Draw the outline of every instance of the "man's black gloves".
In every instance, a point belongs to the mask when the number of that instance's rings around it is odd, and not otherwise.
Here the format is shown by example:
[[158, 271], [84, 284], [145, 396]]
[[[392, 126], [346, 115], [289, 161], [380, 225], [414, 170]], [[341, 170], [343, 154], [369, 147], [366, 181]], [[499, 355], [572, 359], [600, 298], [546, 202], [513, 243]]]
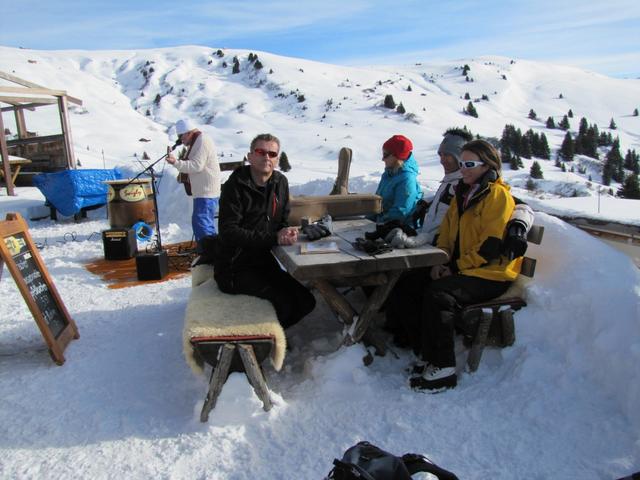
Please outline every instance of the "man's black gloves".
[[325, 226], [320, 224], [314, 223], [315, 224], [310, 224], [303, 228], [302, 231], [307, 237], [311, 241], [313, 241], [325, 237], [330, 236], [331, 232]]
[[332, 235], [331, 228], [331, 218], [327, 216], [316, 222], [309, 224], [302, 228], [302, 233], [304, 233], [310, 241], [312, 241]]
[[503, 254], [510, 260], [524, 255], [527, 249], [526, 226], [519, 220], [512, 221], [507, 230], [507, 234], [503, 244]]

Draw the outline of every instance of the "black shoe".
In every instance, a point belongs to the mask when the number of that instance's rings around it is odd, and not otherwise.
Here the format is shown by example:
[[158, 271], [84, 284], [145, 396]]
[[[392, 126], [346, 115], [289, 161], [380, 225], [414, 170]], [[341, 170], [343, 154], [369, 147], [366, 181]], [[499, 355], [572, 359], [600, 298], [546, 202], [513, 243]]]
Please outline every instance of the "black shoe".
[[416, 360], [409, 365], [405, 370], [411, 377], [415, 377], [423, 375], [426, 370], [434, 367], [428, 363], [421, 360]]

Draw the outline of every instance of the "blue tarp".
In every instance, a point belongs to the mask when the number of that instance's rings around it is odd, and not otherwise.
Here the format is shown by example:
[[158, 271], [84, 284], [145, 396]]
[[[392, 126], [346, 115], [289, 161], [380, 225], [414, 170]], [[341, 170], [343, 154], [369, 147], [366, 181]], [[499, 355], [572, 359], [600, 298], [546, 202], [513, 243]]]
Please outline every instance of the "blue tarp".
[[39, 174], [33, 177], [33, 183], [43, 194], [50, 204], [54, 206], [62, 215], [69, 216], [76, 214], [83, 208], [107, 203], [107, 186], [104, 181], [121, 179], [123, 174], [117, 169], [82, 169], [80, 170], [67, 170], [59, 172]]

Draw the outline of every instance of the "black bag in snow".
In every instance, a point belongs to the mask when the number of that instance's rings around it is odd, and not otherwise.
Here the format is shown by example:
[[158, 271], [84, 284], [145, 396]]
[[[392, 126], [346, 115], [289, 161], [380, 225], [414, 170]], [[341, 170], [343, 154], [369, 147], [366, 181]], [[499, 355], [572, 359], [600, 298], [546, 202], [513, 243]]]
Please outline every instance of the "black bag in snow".
[[348, 449], [343, 456], [342, 460], [334, 459], [334, 467], [326, 478], [330, 480], [411, 480], [412, 475], [419, 472], [427, 472], [433, 474], [440, 480], [458, 480], [457, 476], [450, 472], [437, 466], [422, 455], [409, 453], [399, 457], [383, 450], [368, 442], [364, 441]]

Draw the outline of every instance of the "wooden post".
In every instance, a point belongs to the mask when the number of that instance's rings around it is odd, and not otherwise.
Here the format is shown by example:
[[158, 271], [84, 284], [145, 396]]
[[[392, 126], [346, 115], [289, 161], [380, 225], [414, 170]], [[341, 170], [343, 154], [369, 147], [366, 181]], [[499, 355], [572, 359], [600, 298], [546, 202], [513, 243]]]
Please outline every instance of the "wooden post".
[[344, 195], [348, 194], [348, 185], [351, 161], [352, 159], [352, 150], [343, 146], [339, 153], [339, 163], [338, 174], [334, 185], [330, 195]]
[[64, 138], [64, 145], [67, 162], [67, 166], [71, 169], [76, 169], [76, 163], [73, 148], [73, 144], [68, 113], [67, 96], [60, 96], [58, 99], [58, 103], [61, 125], [62, 131]]
[[27, 132], [25, 119], [24, 112], [22, 108], [14, 107], [14, 112], [16, 124], [17, 128], [18, 138], [22, 139], [27, 137]]
[[4, 132], [4, 125], [1, 112], [0, 115], [0, 154], [2, 159], [4, 176], [5, 178], [7, 194], [9, 196], [15, 196], [13, 179], [12, 178], [8, 152], [6, 140]]

